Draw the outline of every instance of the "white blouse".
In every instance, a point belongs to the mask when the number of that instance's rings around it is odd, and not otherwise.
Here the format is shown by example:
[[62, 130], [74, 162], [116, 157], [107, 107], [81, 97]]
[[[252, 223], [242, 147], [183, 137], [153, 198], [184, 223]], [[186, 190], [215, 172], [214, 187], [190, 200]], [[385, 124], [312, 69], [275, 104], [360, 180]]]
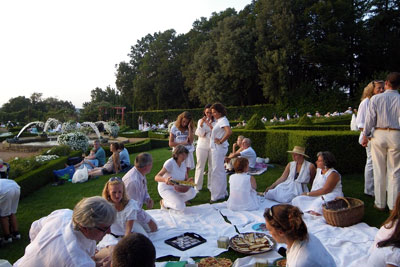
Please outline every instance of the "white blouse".
[[220, 146], [222, 146], [224, 148], [228, 148], [229, 144], [227, 140], [224, 141], [221, 145], [217, 144], [214, 143], [215, 138], [222, 139], [225, 134], [225, 130], [222, 128], [227, 127], [231, 126], [230, 125], [228, 120], [225, 116], [218, 119], [211, 133], [210, 141], [210, 145], [211, 149], [216, 149]]
[[[198, 137], [197, 146], [197, 148], [208, 149], [210, 148], [210, 139], [212, 130], [204, 121], [202, 125], [201, 124], [202, 120], [201, 118], [198, 122], [197, 127], [195, 133]], [[216, 123], [217, 122], [213, 122], [210, 124], [214, 127]]]
[[[163, 176], [164, 178], [171, 177], [175, 180], [185, 180], [187, 170], [185, 162], [182, 162], [180, 166], [179, 167], [175, 159], [171, 158], [165, 162], [163, 166], [167, 171]], [[158, 188], [159, 190], [168, 189], [172, 189], [175, 187], [174, 186], [166, 184], [165, 182], [158, 182]]]

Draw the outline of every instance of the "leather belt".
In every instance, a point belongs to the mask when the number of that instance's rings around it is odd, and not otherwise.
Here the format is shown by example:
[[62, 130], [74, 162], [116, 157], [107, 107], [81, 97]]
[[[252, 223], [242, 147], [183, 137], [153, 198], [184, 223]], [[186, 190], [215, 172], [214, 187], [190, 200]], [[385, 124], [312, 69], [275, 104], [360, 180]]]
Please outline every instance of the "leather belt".
[[400, 129], [394, 128], [382, 128], [376, 127], [375, 130], [389, 130], [400, 131]]

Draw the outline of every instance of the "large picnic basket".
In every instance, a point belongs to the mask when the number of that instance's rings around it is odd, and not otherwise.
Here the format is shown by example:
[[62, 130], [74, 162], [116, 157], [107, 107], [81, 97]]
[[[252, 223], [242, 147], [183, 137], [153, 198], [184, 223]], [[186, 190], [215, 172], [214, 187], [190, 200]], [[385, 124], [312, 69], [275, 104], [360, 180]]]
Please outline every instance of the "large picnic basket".
[[334, 226], [343, 227], [350, 226], [359, 222], [362, 220], [364, 213], [364, 202], [360, 200], [355, 198], [345, 197], [337, 197], [336, 199], [323, 204], [323, 215], [327, 223]]

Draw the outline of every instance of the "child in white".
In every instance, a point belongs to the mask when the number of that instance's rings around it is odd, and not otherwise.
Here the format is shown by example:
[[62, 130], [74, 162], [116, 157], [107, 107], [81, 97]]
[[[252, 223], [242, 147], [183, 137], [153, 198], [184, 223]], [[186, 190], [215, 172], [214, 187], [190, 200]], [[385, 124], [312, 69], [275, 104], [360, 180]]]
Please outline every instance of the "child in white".
[[236, 173], [230, 176], [229, 180], [230, 188], [230, 195], [227, 201], [227, 205], [228, 209], [235, 211], [246, 210], [257, 210], [259, 207], [259, 201], [257, 195], [256, 189], [257, 185], [254, 177], [247, 174], [249, 167], [249, 161], [245, 158], [238, 158], [234, 164], [234, 168]]

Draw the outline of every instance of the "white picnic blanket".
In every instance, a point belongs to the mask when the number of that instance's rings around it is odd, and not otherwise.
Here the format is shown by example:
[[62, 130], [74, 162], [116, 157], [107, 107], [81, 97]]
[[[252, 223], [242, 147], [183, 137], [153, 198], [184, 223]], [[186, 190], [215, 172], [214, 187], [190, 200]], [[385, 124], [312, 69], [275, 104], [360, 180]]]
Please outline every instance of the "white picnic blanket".
[[[339, 266], [348, 266], [366, 255], [373, 242], [375, 236], [378, 229], [375, 227], [371, 227], [364, 223], [360, 223], [349, 227], [334, 227], [327, 224], [322, 216], [314, 216], [306, 213], [303, 218], [307, 226], [309, 232], [318, 237], [333, 257], [338, 267]], [[261, 204], [259, 210], [251, 211], [244, 211], [238, 212], [232, 211], [226, 208], [226, 202], [214, 204], [213, 205], [216, 209], [220, 210], [223, 215], [226, 216], [229, 221], [237, 227], [238, 231], [242, 233], [247, 232], [253, 232], [252, 226], [257, 223], [264, 222], [263, 213], [265, 208], [266, 208], [279, 203], [265, 199]]]
[[[149, 234], [149, 237], [153, 243], [156, 249], [156, 257], [158, 258], [170, 255], [178, 257], [216, 256], [223, 252], [227, 251], [227, 249], [218, 248], [217, 241], [220, 236], [226, 236], [230, 238], [237, 234], [233, 225], [226, 222], [219, 212], [209, 204], [203, 204], [203, 205], [188, 207], [182, 212], [178, 212], [173, 210], [166, 210], [156, 209], [147, 211], [157, 222], [159, 229], [157, 232]], [[165, 243], [164, 241], [182, 234], [186, 232], [193, 232], [200, 235], [207, 240], [207, 242], [187, 250], [183, 251], [177, 249]]]

